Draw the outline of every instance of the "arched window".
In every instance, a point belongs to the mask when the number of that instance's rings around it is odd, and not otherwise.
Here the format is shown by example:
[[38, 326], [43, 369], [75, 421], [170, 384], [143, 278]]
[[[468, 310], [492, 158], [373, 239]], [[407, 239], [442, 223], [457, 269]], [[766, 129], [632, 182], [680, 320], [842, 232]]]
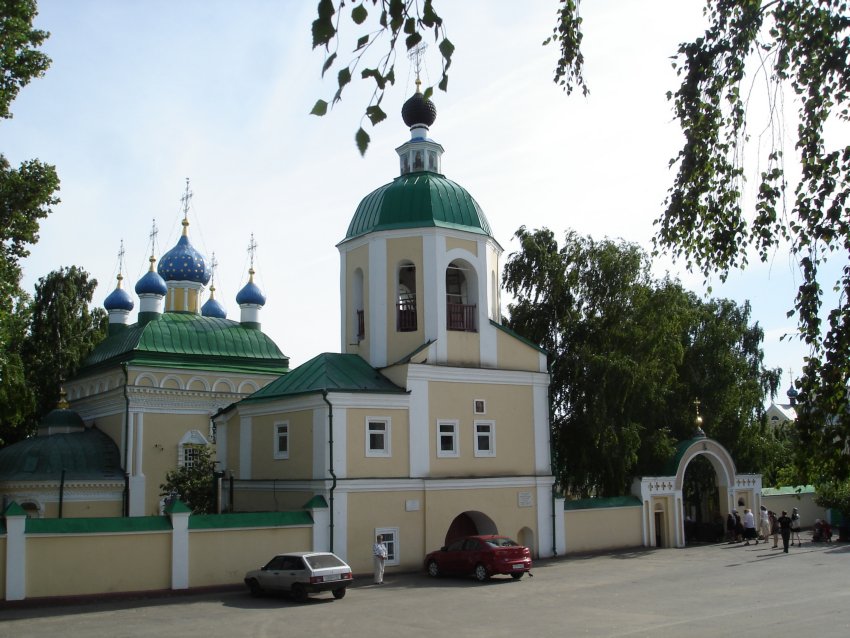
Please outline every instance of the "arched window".
[[414, 264], [410, 262], [403, 262], [400, 266], [398, 271], [397, 302], [397, 331], [402, 332], [411, 332], [417, 330], [416, 284], [416, 268]]
[[354, 339], [357, 344], [365, 338], [365, 327], [364, 304], [363, 298], [364, 296], [364, 275], [362, 269], [358, 268], [353, 272], [352, 291], [352, 303], [354, 311], [353, 324]]
[[469, 264], [460, 260], [454, 260], [449, 265], [446, 271], [446, 306], [447, 330], [477, 332], [477, 303], [477, 291], [475, 273]]

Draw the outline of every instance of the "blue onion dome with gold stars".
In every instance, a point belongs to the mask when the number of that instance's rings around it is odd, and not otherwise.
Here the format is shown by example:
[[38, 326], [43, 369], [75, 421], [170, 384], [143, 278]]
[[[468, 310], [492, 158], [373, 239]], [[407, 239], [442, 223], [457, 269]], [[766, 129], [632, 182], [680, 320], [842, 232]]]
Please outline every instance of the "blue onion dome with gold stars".
[[139, 280], [136, 284], [135, 289], [136, 294], [141, 295], [152, 295], [165, 296], [167, 293], [167, 286], [164, 280], [156, 271], [154, 267], [156, 260], [152, 255], [149, 260], [150, 264], [149, 271], [143, 276]]
[[249, 271], [249, 281], [238, 293], [236, 297], [236, 301], [240, 306], [248, 304], [251, 305], [264, 306], [266, 302], [266, 297], [262, 292], [258, 286], [254, 283], [253, 278], [255, 272], [252, 267]]
[[202, 305], [201, 312], [202, 316], [207, 317], [221, 318], [222, 319], [226, 318], [226, 310], [219, 301], [215, 299], [215, 289], [214, 285], [210, 287], [210, 298]]
[[187, 281], [199, 283], [205, 285], [210, 281], [211, 273], [204, 258], [191, 244], [188, 237], [188, 220], [183, 218], [183, 233], [176, 246], [167, 252], [161, 259], [157, 269], [159, 273], [165, 281]]
[[119, 273], [117, 277], [117, 283], [116, 287], [107, 297], [104, 302], [104, 308], [108, 311], [118, 310], [131, 311], [134, 307], [134, 302], [130, 295], [122, 286], [123, 276]]

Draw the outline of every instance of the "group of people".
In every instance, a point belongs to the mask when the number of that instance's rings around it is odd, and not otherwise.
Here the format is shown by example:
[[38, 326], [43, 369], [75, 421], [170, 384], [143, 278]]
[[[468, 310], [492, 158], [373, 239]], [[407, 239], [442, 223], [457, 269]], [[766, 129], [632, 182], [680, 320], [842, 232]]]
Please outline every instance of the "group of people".
[[778, 517], [775, 512], [767, 510], [765, 506], [760, 507], [758, 522], [751, 509], [745, 508], [743, 517], [734, 509], [728, 514], [726, 523], [727, 539], [729, 543], [741, 542], [743, 540], [745, 545], [749, 545], [752, 540], [757, 545], [760, 539], [767, 543], [770, 537], [773, 536], [773, 548], [778, 548], [778, 538], [782, 537], [784, 553], [788, 553], [789, 542], [792, 546], [796, 536], [797, 545], [801, 547], [800, 528], [800, 519], [798, 508], [793, 508], [791, 516], [784, 509]]

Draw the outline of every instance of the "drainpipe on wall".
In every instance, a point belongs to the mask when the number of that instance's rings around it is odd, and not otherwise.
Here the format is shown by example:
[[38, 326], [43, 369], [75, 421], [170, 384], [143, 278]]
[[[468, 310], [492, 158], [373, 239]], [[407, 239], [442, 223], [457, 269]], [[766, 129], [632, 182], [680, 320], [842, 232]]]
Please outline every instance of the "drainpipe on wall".
[[124, 430], [124, 465], [125, 481], [123, 511], [125, 517], [129, 517], [129, 474], [127, 470], [128, 464], [129, 432], [129, 404], [128, 381], [128, 366], [125, 361], [120, 364], [124, 374], [124, 387], [123, 389], [125, 401]]
[[329, 472], [332, 478], [332, 484], [329, 493], [329, 509], [330, 507], [329, 526], [330, 544], [329, 551], [333, 553], [334, 547], [334, 491], [337, 485], [337, 478], [334, 469], [333, 456], [334, 458], [333, 431], [333, 407], [327, 398], [328, 394], [328, 390], [322, 390], [322, 397], [329, 408], [328, 418], [329, 430]]

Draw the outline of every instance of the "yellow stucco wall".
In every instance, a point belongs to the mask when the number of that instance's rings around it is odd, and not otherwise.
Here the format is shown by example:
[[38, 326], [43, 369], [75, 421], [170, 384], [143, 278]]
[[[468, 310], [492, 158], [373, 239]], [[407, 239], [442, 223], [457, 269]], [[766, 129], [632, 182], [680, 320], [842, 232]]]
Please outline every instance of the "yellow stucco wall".
[[[281, 412], [271, 415], [260, 415], [252, 417], [252, 479], [266, 479], [282, 477], [289, 479], [308, 479], [312, 477], [313, 421], [313, 410], [301, 410], [292, 412]], [[289, 444], [290, 454], [288, 459], [274, 459], [274, 453], [276, 442], [274, 437], [275, 423], [289, 423]], [[232, 458], [230, 451], [227, 455]]]
[[817, 505], [814, 501], [815, 493], [803, 493], [799, 495], [781, 495], [761, 496], [761, 502], [767, 509], [775, 512], [779, 515], [783, 510], [787, 511], [790, 516], [794, 507], [798, 508], [802, 528], [809, 528], [813, 527], [815, 519], [826, 519], [827, 510]]
[[116, 446], [119, 450], [119, 455], [123, 460], [124, 451], [123, 447], [124, 427], [124, 412], [96, 418], [96, 427], [111, 438], [115, 442]]
[[464, 250], [475, 256], [478, 256], [478, 245], [476, 241], [469, 240], [452, 237], [446, 237], [446, 248], [447, 252], [456, 249]]
[[[347, 409], [347, 478], [409, 476], [409, 423], [407, 410], [373, 409]], [[368, 418], [383, 419], [390, 419], [390, 457], [366, 457], [366, 440], [367, 422]]]
[[564, 516], [566, 551], [570, 553], [586, 552], [621, 548], [638, 547], [642, 545], [641, 506], [609, 508], [598, 508], [582, 510], [565, 510]]
[[283, 552], [312, 550], [312, 530], [308, 527], [204, 530], [190, 530], [189, 550], [189, 587], [199, 587], [241, 583], [247, 571], [265, 565], [273, 556]]
[[[115, 488], [114, 500], [106, 501], [99, 501], [90, 500], [77, 502], [66, 500], [63, 504], [63, 518], [100, 517], [119, 517], [123, 515], [123, 500], [122, 495], [123, 485]], [[42, 518], [58, 518], [59, 512], [59, 502], [45, 502]]]
[[29, 535], [26, 545], [26, 597], [80, 595], [101, 593], [168, 589], [171, 585], [171, 533], [142, 533], [135, 534], [69, 535]]
[[497, 364], [500, 369], [521, 370], [536, 372], [540, 372], [540, 352], [518, 339], [500, 330], [497, 330], [497, 339], [498, 359]]
[[480, 337], [479, 332], [451, 331], [447, 331], [448, 354], [447, 363], [449, 365], [478, 367], [480, 364]]
[[[429, 433], [431, 444], [431, 476], [455, 476], [459, 474], [477, 476], [502, 475], [525, 475], [534, 474], [534, 442], [530, 434], [532, 427], [533, 389], [529, 386], [486, 384], [470, 384], [431, 382], [429, 386]], [[438, 420], [459, 420], [459, 457], [452, 458], [437, 457], [437, 424]], [[495, 457], [474, 457], [474, 424], [475, 420], [486, 421], [495, 421]], [[473, 413], [473, 402], [477, 399], [484, 399], [487, 413], [479, 415]]]

